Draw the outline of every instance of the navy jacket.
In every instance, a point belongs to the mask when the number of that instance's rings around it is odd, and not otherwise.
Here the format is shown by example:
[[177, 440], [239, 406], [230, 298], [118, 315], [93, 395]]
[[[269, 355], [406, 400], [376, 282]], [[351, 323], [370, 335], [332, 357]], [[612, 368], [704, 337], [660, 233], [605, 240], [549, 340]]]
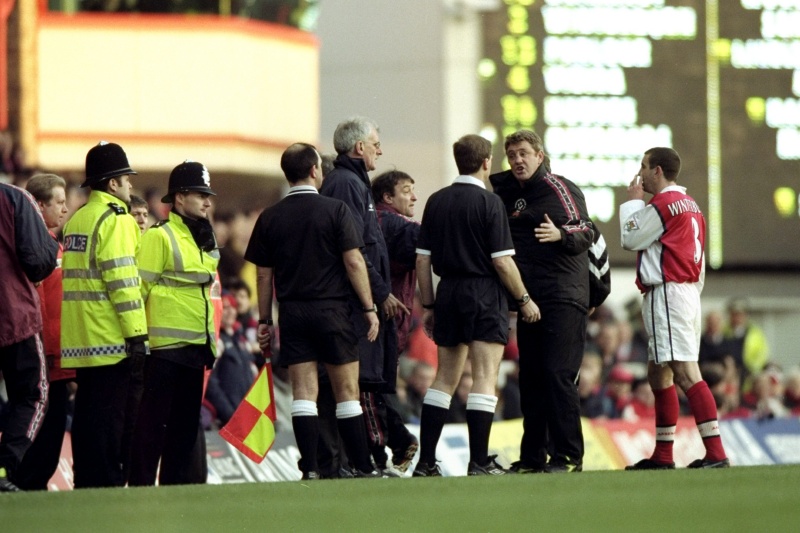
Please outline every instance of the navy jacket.
[[[341, 200], [350, 208], [357, 229], [361, 232], [364, 243], [363, 253], [366, 263], [373, 300], [379, 306], [391, 293], [390, 263], [386, 244], [378, 220], [370, 189], [370, 182], [363, 160], [351, 158], [341, 153], [334, 162], [334, 169], [327, 174], [319, 191], [323, 195]], [[367, 324], [363, 316], [363, 307], [354, 292], [351, 301], [351, 315], [359, 340], [360, 362], [360, 388], [366, 392], [395, 392], [397, 369], [397, 342], [394, 322], [379, 314], [381, 325], [379, 337], [374, 343], [366, 340]]]

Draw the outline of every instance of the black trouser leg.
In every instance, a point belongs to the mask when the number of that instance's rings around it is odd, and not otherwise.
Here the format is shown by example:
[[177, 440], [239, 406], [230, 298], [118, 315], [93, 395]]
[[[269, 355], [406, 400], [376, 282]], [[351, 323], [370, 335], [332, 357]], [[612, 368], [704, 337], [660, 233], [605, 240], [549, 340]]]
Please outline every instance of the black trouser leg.
[[179, 365], [175, 365], [176, 376], [171, 410], [166, 433], [166, 437], [162, 453], [159, 474], [159, 485], [194, 484], [205, 483], [206, 478], [196, 465], [197, 458], [196, 451], [202, 450], [205, 456], [204, 435], [199, 424], [203, 384], [203, 369]]
[[0, 348], [0, 370], [3, 374], [6, 385], [10, 410], [5, 429], [0, 437], [0, 467], [4, 467], [12, 481], [17, 468], [40, 429], [47, 410], [48, 382], [44, 355], [38, 334], [17, 343]]
[[114, 365], [77, 369], [77, 378], [78, 388], [75, 399], [75, 409], [72, 427], [72, 437], [74, 480], [74, 488], [88, 488], [118, 486], [124, 486], [122, 444], [128, 398], [128, 393], [131, 364], [130, 359], [124, 359]]
[[64, 379], [49, 383], [48, 409], [40, 431], [33, 443], [27, 451], [18, 469], [14, 480], [16, 485], [23, 490], [47, 490], [47, 485], [58, 467], [65, 434], [69, 396], [68, 386], [72, 381]]

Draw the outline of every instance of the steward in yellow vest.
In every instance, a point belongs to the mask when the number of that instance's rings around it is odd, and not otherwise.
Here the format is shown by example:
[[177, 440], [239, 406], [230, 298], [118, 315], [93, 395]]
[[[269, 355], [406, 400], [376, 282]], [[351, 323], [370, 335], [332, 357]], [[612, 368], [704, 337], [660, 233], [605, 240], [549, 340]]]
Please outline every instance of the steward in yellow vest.
[[[174, 169], [170, 175], [168, 193], [161, 201], [174, 204], [168, 219], [155, 224], [144, 233], [138, 259], [152, 352], [145, 364], [144, 390], [138, 420], [134, 431], [130, 485], [154, 485], [159, 471], [159, 485], [204, 483], [206, 479], [204, 434], [198, 428], [204, 381], [204, 369], [213, 367], [217, 350], [216, 333], [211, 289], [215, 282], [219, 255], [213, 230], [207, 216], [211, 203], [210, 174], [201, 163], [186, 161]], [[203, 465], [198, 466], [194, 460], [201, 456]], [[202, 446], [202, 455], [196, 448]]]
[[140, 240], [139, 228], [127, 208], [131, 191], [130, 175], [137, 174], [130, 167], [125, 153], [119, 145], [103, 141], [88, 152], [86, 158], [86, 181], [81, 185], [92, 189], [87, 204], [78, 210], [66, 225], [62, 267], [63, 285], [61, 334], [62, 368], [77, 368], [76, 378], [78, 383], [72, 432], [74, 488], [123, 486], [126, 480], [132, 424], [141, 390], [141, 379], [147, 347], [147, 329], [136, 258]]

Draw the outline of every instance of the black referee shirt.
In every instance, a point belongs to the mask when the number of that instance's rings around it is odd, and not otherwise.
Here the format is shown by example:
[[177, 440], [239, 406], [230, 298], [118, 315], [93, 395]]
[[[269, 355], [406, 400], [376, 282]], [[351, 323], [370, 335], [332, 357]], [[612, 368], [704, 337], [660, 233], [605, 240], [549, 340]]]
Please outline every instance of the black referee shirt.
[[339, 200], [321, 196], [313, 186], [297, 186], [290, 188], [288, 195], [274, 206], [267, 209], [259, 216], [245, 254], [245, 259], [260, 267], [273, 267], [277, 301], [345, 299], [353, 292], [342, 257], [342, 252], [363, 247], [363, 240], [356, 230], [347, 206]]
[[515, 253], [504, 206], [498, 196], [486, 190], [484, 183], [479, 179], [469, 176], [459, 176], [453, 184], [433, 194], [428, 201], [424, 210], [421, 229], [416, 252], [423, 255], [430, 255], [434, 273], [442, 278], [465, 277], [496, 277], [497, 273], [491, 259]]

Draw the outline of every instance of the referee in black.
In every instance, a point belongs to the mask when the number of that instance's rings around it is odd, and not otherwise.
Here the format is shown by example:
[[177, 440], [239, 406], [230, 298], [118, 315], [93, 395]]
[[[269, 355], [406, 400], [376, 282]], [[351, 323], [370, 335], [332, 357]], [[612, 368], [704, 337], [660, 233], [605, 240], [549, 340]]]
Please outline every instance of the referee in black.
[[[514, 249], [504, 207], [500, 198], [485, 189], [491, 166], [491, 143], [479, 135], [465, 135], [454, 144], [453, 151], [459, 175], [453, 184], [432, 195], [426, 204], [418, 243], [416, 267], [422, 304], [424, 308], [423, 323], [426, 332], [438, 345], [438, 369], [436, 379], [425, 395], [422, 410], [420, 432], [420, 458], [413, 475], [417, 477], [442, 476], [441, 471], [436, 463], [436, 448], [449, 408], [452, 396], [460, 380], [467, 357], [471, 359], [474, 382], [467, 401], [467, 420], [470, 450], [467, 475], [502, 475], [508, 472], [496, 462], [496, 456], [488, 456], [488, 443], [497, 400], [495, 393], [499, 366], [508, 337], [509, 323], [506, 291], [518, 301], [522, 320], [532, 322], [540, 318], [539, 308], [528, 296], [513, 258]], [[435, 302], [431, 270], [440, 277]]]
[[363, 314], [368, 326], [367, 338], [374, 343], [379, 331], [377, 307], [373, 302], [364, 259], [360, 250], [364, 243], [356, 229], [347, 206], [342, 201], [321, 196], [317, 192], [323, 181], [320, 155], [312, 145], [297, 142], [287, 148], [281, 157], [281, 167], [290, 185], [288, 196], [259, 216], [244, 257], [257, 266], [258, 301], [260, 314], [258, 337], [262, 347], [268, 345], [271, 336], [273, 280], [279, 305], [281, 336], [281, 359], [287, 365], [293, 393], [292, 423], [301, 458], [298, 464], [304, 479], [318, 479], [317, 446], [319, 431], [317, 361], [324, 364], [330, 377], [336, 404], [337, 425], [356, 477], [382, 477], [373, 467], [369, 454], [358, 386], [359, 366], [358, 339], [349, 316], [348, 299], [354, 290], [363, 306]]

